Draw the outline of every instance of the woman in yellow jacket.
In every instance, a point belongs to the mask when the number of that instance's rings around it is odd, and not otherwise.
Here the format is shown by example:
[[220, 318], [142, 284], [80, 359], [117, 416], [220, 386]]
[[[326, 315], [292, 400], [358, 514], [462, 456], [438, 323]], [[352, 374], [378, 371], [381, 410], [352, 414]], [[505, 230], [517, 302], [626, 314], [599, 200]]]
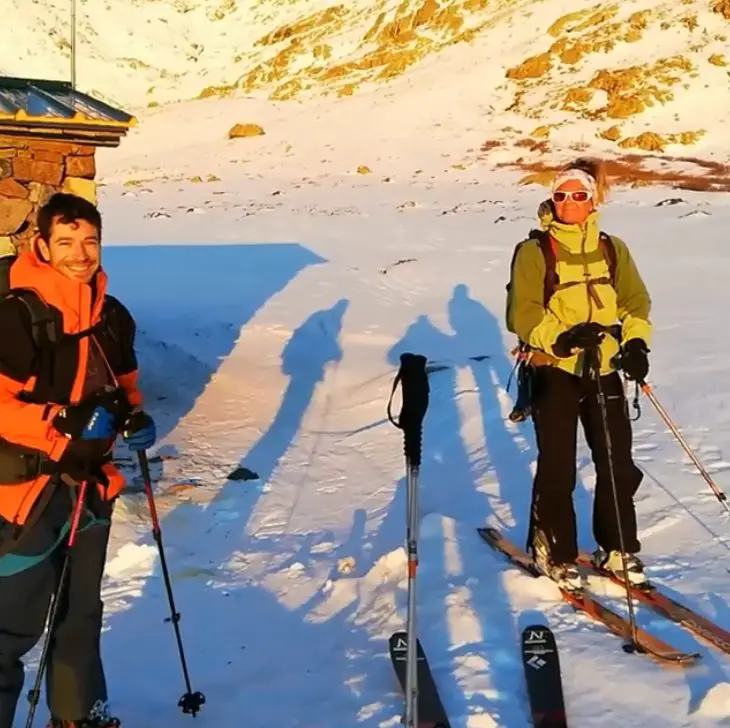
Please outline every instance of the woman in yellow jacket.
[[[519, 245], [514, 258], [507, 310], [507, 327], [547, 365], [535, 366], [531, 405], [538, 451], [528, 542], [539, 567], [563, 588], [580, 589], [581, 581], [575, 562], [578, 553], [573, 494], [576, 482], [576, 454], [577, 424], [581, 421], [596, 471], [593, 532], [599, 548], [598, 561], [621, 579], [625, 562], [630, 583], [639, 584], [646, 581], [639, 553], [634, 496], [643, 477], [632, 458], [632, 431], [621, 377], [616, 368], [617, 354], [626, 378], [642, 382], [648, 373], [648, 345], [651, 333], [649, 295], [624, 241], [600, 232], [597, 207], [604, 201], [607, 185], [600, 163], [579, 159], [562, 170], [553, 181], [551, 199], [540, 206], [539, 215], [542, 231]], [[606, 407], [616, 499], [614, 493], [596, 375], [592, 368], [600, 370], [600, 383]]]

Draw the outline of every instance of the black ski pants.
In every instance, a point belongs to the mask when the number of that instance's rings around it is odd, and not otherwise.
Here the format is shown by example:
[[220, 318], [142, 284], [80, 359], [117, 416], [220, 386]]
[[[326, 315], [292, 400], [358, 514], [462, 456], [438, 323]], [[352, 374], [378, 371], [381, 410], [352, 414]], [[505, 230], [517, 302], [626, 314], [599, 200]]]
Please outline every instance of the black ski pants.
[[[89, 509], [81, 519], [81, 528], [71, 550], [65, 590], [60, 598], [55, 629], [51, 638], [46, 677], [46, 698], [53, 717], [72, 721], [84, 718], [98, 699], [106, 700], [106, 684], [100, 653], [100, 639], [103, 607], [100, 596], [110, 528], [108, 520], [111, 516], [112, 505], [101, 501], [95, 493], [97, 489], [89, 483]], [[23, 656], [39, 642], [44, 630], [49, 603], [57, 588], [67, 550], [67, 536], [43, 559], [14, 574], [0, 576], [0, 728], [12, 728], [17, 704], [24, 682]], [[46, 553], [57, 541], [72, 512], [75, 490], [60, 482], [42, 514], [23, 536], [9, 556], [37, 556]], [[0, 543], [11, 536], [12, 527], [0, 518]], [[8, 557], [0, 559], [0, 573], [8, 572]]]
[[[574, 561], [578, 555], [576, 517], [573, 502], [573, 493], [576, 485], [577, 427], [580, 420], [591, 453], [596, 473], [596, 480], [593, 509], [593, 534], [598, 545], [607, 551], [620, 549], [619, 529], [609, 468], [609, 459], [596, 382], [593, 378], [576, 376], [558, 368], [543, 366], [536, 370], [533, 405], [533, 416], [538, 450], [537, 467], [533, 487], [533, 508], [531, 516], [530, 541], [536, 527], [542, 531], [549, 549], [551, 561], [556, 564]], [[601, 377], [601, 386], [606, 402], [606, 413], [611, 442], [613, 467], [624, 546], [628, 553], [637, 553], [641, 548], [638, 540], [634, 496], [644, 476], [632, 459], [632, 431], [621, 376], [616, 372]]]

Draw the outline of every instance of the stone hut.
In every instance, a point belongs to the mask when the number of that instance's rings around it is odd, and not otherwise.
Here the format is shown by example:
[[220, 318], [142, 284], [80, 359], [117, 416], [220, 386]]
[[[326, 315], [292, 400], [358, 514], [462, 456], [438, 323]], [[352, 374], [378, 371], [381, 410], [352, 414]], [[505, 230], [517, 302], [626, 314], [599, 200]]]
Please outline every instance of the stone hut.
[[96, 202], [96, 177], [95, 151], [97, 147], [116, 147], [130, 128], [136, 124], [134, 117], [73, 88], [71, 84], [57, 81], [0, 77], [0, 256], [15, 253], [26, 245], [34, 233], [37, 209], [56, 191], [71, 192]]

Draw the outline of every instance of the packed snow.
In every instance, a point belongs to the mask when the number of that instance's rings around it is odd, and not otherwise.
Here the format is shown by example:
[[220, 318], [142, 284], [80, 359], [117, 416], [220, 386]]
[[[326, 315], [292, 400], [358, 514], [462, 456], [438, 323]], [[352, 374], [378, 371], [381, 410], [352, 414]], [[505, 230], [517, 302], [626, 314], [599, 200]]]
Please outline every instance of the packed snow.
[[[140, 121], [118, 148], [97, 151], [106, 265], [112, 288], [137, 318], [141, 383], [161, 437], [149, 456], [192, 686], [208, 697], [195, 725], [258, 728], [395, 728], [404, 706], [388, 655], [388, 637], [405, 626], [406, 589], [404, 460], [401, 433], [386, 420], [386, 405], [402, 351], [425, 354], [435, 364], [423, 435], [418, 631], [453, 728], [526, 728], [530, 723], [519, 651], [519, 634], [525, 624], [548, 623], [558, 636], [569, 725], [608, 728], [624, 725], [708, 728], [730, 723], [730, 657], [639, 605], [639, 623], [679, 648], [703, 654], [697, 667], [669, 668], [621, 650], [621, 640], [563, 602], [552, 583], [521, 574], [479, 539], [476, 528], [491, 523], [523, 544], [536, 454], [531, 422], [515, 426], [507, 419], [516, 391], [510, 377], [514, 339], [504, 329], [505, 286], [513, 247], [534, 225], [545, 188], [519, 185], [520, 174], [493, 165], [511, 156], [500, 148], [485, 162], [474, 151], [510, 124], [526, 133], [539, 123], [555, 123], [560, 144], [604, 153], [610, 146], [587, 117], [560, 127], [562, 111], [536, 119], [505, 110], [512, 94], [500, 88], [506, 69], [555, 40], [535, 40], [531, 17], [504, 11], [512, 26], [491, 26], [473, 41], [428, 57], [401, 77], [353, 96], [274, 103], [263, 94], [189, 101], [204, 85], [236, 80], [227, 58], [257, 36], [302, 16], [298, 3], [219, 3], [237, 16], [255, 10], [258, 25], [239, 38], [224, 21], [208, 18], [213, 2], [80, 2], [80, 86], [129, 105]], [[725, 493], [730, 489], [730, 371], [723, 313], [728, 309], [730, 200], [723, 194], [645, 186], [616, 188], [602, 214], [603, 228], [628, 242], [652, 295], [654, 331], [650, 378], [657, 395]], [[106, 574], [103, 647], [113, 709], [130, 728], [176, 728], [192, 724], [176, 705], [185, 688], [138, 465], [120, 444], [118, 458], [130, 485], [118, 504]], [[645, 475], [638, 497], [640, 536], [649, 576], [679, 599], [730, 630], [730, 519], [650, 404], [642, 397], [633, 451]], [[725, 69], [709, 64], [678, 98], [626, 121], [628, 134], [648, 125], [671, 133], [702, 125], [709, 132], [691, 152], [727, 158]], [[47, 28], [64, 32], [67, 2], [8, 0], [25, 21], [0, 26], [5, 74], [63, 77], [68, 63]], [[581, 437], [576, 501], [582, 548], [590, 551], [593, 468]], [[646, 61], [674, 54], [690, 42], [675, 29], [630, 46]], [[547, 27], [566, 9], [550, 3], [513, 5]], [[591, 584], [604, 602], [626, 615], [623, 590], [594, 579]], [[700, 8], [701, 21], [713, 29], [701, 53], [718, 52], [721, 16]], [[262, 124], [265, 136], [227, 140], [228, 129], [241, 122]], [[199, 62], [184, 55], [182, 42], [203, 44], [214, 55]], [[168, 105], [144, 108], [153, 82]], [[116, 63], [153, 54], [155, 68]], [[30, 655], [29, 687], [39, 650]], [[596, 70], [594, 54], [580, 73]], [[625, 45], [612, 58], [627, 61]], [[343, 41], [340, 56], [355, 51]]]
[[[518, 654], [518, 632], [526, 623], [549, 623], [558, 635], [570, 723], [599, 727], [641, 722], [657, 726], [717, 726], [730, 712], [727, 658], [680, 628], [638, 607], [640, 623], [679, 647], [702, 652], [702, 664], [685, 670], [658, 666], [645, 657], [625, 655], [620, 640], [561, 602], [553, 585], [521, 575], [479, 540], [477, 526], [496, 524], [523, 542], [536, 452], [530, 423], [514, 426], [506, 420], [515, 392], [508, 388], [513, 340], [503, 328], [504, 289], [512, 247], [531, 226], [544, 189], [516, 185], [516, 176], [476, 170], [472, 184], [449, 179], [446, 172], [411, 181], [412, 158], [390, 160], [390, 184], [377, 177], [322, 176], [307, 184], [288, 177], [271, 156], [251, 160], [260, 176], [225, 166], [231, 143], [189, 148], [187, 155], [156, 149], [153, 123], [148, 143], [144, 126], [118, 149], [102, 152], [106, 258], [114, 292], [126, 302], [138, 320], [142, 383], [162, 435], [151, 456], [163, 531], [193, 684], [209, 698], [196, 722], [205, 726], [398, 726], [403, 704], [386, 651], [389, 634], [405, 625], [405, 507], [401, 435], [386, 419], [386, 405], [400, 352], [414, 351], [441, 365], [430, 377], [431, 401], [425, 424], [418, 603], [420, 635], [453, 726], [529, 726], [526, 697]], [[721, 332], [730, 262], [725, 249], [730, 207], [725, 196], [655, 188], [616, 191], [604, 212], [604, 228], [628, 240], [653, 296], [655, 332], [651, 377], [656, 393], [719, 483], [727, 490], [730, 381]], [[131, 726], [188, 725], [175, 703], [184, 690], [155, 546], [135, 464], [120, 450], [132, 486], [119, 505], [105, 583], [106, 625], [103, 640], [114, 706]], [[728, 517], [645, 399], [635, 435], [635, 454], [646, 476], [638, 497], [643, 552], [652, 578], [729, 629]], [[163, 168], [194, 162], [200, 175], [217, 174], [219, 182], [154, 179], [124, 186], [141, 154]], [[582, 547], [591, 549], [590, 514], [593, 471], [583, 443], [576, 497]], [[596, 589], [615, 609], [626, 612], [622, 590], [595, 582]], [[190, 115], [171, 110], [168, 117], [184, 141]]]

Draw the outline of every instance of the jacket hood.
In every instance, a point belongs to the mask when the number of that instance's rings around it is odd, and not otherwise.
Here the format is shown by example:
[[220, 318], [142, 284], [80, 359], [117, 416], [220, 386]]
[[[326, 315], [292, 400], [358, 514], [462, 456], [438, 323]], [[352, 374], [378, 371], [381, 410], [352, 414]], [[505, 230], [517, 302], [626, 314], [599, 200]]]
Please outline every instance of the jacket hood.
[[44, 302], [62, 312], [64, 333], [73, 334], [83, 331], [99, 322], [107, 288], [108, 278], [101, 266], [90, 283], [82, 283], [69, 278], [41, 259], [34, 245], [20, 254], [10, 269], [10, 287], [34, 290]]

